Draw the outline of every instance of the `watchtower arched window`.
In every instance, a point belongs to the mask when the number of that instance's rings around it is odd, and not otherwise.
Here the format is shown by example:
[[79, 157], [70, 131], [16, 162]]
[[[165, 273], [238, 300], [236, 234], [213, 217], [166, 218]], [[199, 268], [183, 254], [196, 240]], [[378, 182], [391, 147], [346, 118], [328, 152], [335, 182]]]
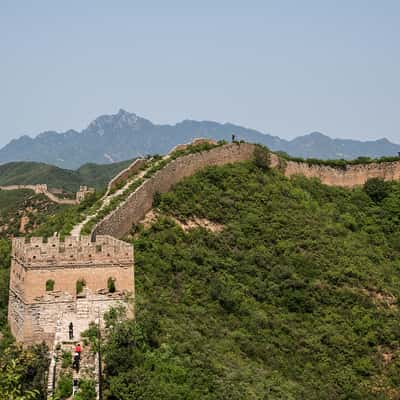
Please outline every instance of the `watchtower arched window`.
[[114, 293], [116, 290], [116, 284], [115, 286], [116, 279], [112, 277], [109, 277], [107, 283], [108, 290], [110, 293]]
[[51, 279], [50, 279], [46, 281], [46, 286], [45, 284], [46, 291], [53, 291], [54, 289], [55, 281]]
[[81, 279], [76, 282], [76, 294], [78, 295], [82, 293], [86, 285], [86, 283], [84, 279]]

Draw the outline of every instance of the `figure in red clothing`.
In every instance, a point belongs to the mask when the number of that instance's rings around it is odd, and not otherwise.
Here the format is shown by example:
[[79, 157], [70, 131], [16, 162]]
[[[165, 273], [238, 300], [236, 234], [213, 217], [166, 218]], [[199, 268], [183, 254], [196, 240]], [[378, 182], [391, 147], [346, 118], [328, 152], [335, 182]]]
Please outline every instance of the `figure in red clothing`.
[[75, 352], [78, 353], [79, 357], [79, 360], [81, 356], [81, 352], [82, 350], [80, 344], [78, 343], [75, 348]]

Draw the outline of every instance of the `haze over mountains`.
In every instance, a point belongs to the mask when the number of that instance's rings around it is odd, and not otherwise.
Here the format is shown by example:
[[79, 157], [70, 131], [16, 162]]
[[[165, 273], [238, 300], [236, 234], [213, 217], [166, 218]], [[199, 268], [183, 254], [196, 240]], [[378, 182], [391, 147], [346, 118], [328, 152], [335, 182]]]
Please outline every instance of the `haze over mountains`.
[[0, 150], [0, 163], [5, 163], [13, 161], [36, 161], [74, 169], [88, 162], [101, 163], [108, 163], [121, 161], [148, 154], [165, 153], [178, 144], [188, 142], [197, 137], [207, 137], [219, 140], [223, 139], [230, 140], [233, 132], [238, 139], [263, 144], [275, 151], [282, 150], [293, 156], [308, 158], [337, 159], [353, 159], [361, 156], [376, 157], [397, 155], [400, 150], [400, 145], [393, 143], [386, 139], [382, 139], [374, 141], [363, 141], [344, 139], [333, 139], [319, 132], [315, 132], [289, 140], [283, 139], [229, 123], [220, 123], [209, 121], [185, 120], [174, 125], [159, 125], [121, 109], [117, 114], [100, 116], [90, 123], [88, 127], [80, 132], [72, 130], [62, 133], [51, 131], [41, 133], [35, 137], [23, 136], [10, 142]]

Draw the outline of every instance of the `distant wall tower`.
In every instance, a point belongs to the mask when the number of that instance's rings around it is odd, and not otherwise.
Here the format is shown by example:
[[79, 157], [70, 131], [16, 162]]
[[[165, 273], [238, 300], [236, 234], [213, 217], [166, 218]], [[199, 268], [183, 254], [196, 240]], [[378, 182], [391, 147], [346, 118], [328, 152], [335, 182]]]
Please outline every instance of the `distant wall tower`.
[[91, 188], [85, 185], [81, 186], [78, 192], [76, 194], [76, 199], [77, 203], [79, 203], [83, 201], [87, 195], [91, 194], [95, 192], [95, 188]]
[[89, 322], [103, 315], [108, 308], [126, 303], [127, 296], [134, 295], [134, 279], [133, 246], [109, 236], [99, 236], [92, 243], [88, 237], [67, 237], [62, 241], [56, 237], [49, 238], [45, 243], [42, 238], [32, 238], [28, 241], [24, 238], [14, 238], [12, 249], [12, 261], [10, 275], [9, 310], [8, 319], [11, 330], [17, 341], [26, 343], [53, 342], [58, 322], [74, 321], [79, 330], [87, 329]]
[[44, 194], [49, 191], [48, 190], [47, 184], [36, 184], [34, 190], [35, 194]]

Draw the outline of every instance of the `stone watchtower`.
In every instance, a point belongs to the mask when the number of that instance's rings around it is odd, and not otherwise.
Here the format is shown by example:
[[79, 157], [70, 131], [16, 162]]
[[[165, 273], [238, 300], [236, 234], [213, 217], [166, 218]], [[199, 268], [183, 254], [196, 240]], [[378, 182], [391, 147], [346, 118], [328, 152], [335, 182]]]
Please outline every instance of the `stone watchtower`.
[[83, 201], [87, 195], [94, 193], [95, 193], [95, 189], [93, 188], [89, 188], [88, 186], [84, 185], [85, 186], [80, 186], [79, 192], [78, 190], [76, 193], [76, 202], [79, 203]]
[[50, 344], [54, 341], [57, 332], [63, 338], [68, 330], [68, 322], [73, 322], [77, 336], [87, 328], [90, 322], [103, 315], [106, 310], [120, 304], [127, 305], [126, 298], [134, 294], [133, 246], [109, 236], [98, 236], [94, 243], [87, 237], [66, 237], [63, 242], [56, 236], [45, 241], [41, 238], [13, 238], [8, 320], [11, 330], [17, 341], [29, 344], [44, 341]]

